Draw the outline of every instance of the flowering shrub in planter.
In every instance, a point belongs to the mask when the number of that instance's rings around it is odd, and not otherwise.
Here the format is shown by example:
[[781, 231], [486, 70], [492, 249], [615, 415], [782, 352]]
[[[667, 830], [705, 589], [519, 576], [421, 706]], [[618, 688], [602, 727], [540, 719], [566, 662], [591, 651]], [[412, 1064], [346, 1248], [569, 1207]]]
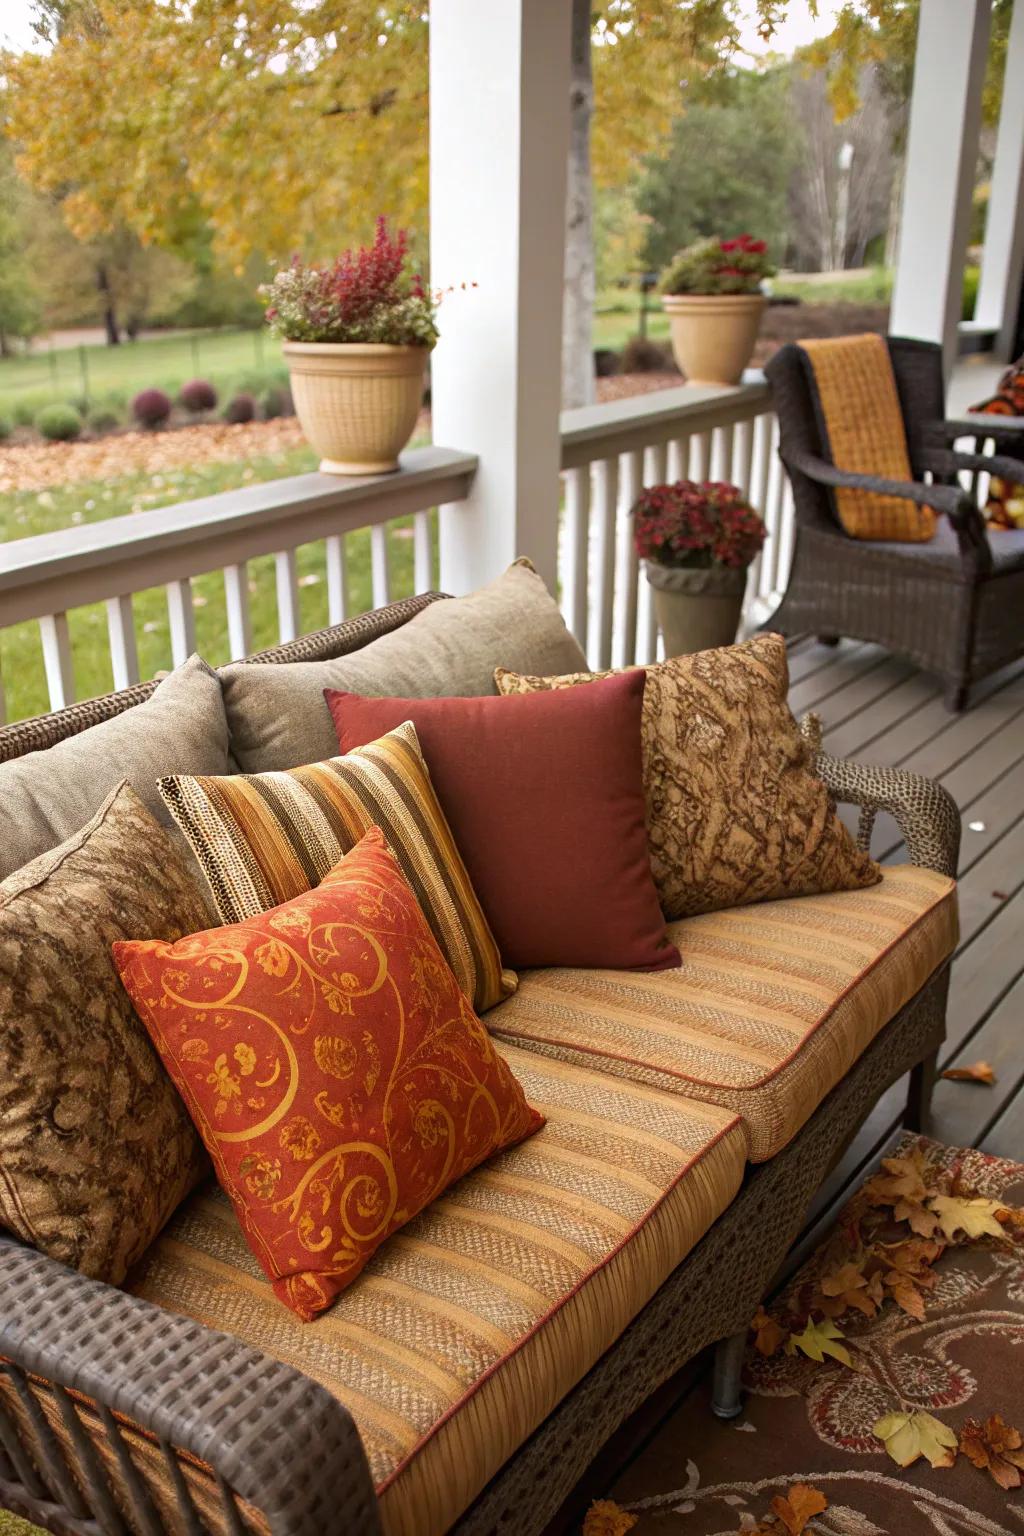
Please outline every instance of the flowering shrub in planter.
[[373, 245], [344, 252], [329, 266], [307, 265], [297, 258], [259, 290], [267, 305], [266, 318], [272, 330], [283, 338], [296, 411], [308, 439], [323, 456], [320, 467], [327, 472], [364, 475], [398, 468], [398, 453], [411, 436], [422, 401], [425, 361], [437, 338], [437, 298], [426, 290], [419, 275], [408, 270], [408, 236], [404, 229], [391, 233], [383, 216], [377, 222]]
[[691, 382], [737, 384], [752, 355], [764, 305], [760, 284], [776, 270], [769, 259], [765, 242], [746, 233], [730, 239], [713, 237], [696, 242], [678, 253], [664, 273], [661, 284], [663, 306], [670, 317], [673, 349], [680, 368]]
[[646, 489], [633, 507], [635, 546], [650, 582], [667, 655], [683, 654], [731, 643], [736, 637], [746, 580], [746, 570], [762, 547], [766, 536], [765, 525], [737, 487], [725, 482], [680, 481]]

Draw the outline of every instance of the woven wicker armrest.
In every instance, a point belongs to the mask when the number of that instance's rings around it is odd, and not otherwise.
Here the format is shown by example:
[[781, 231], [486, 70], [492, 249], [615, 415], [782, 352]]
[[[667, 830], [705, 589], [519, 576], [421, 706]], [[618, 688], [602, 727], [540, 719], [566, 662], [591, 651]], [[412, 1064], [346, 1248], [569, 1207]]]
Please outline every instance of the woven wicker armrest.
[[816, 482], [834, 488], [862, 489], [873, 493], [905, 499], [947, 514], [953, 524], [968, 525], [979, 520], [976, 508], [970, 498], [957, 486], [926, 484], [914, 481], [898, 481], [839, 469], [817, 456], [803, 452], [791, 452], [785, 456], [786, 465]]
[[836, 802], [859, 806], [858, 845], [869, 852], [875, 816], [881, 809], [889, 813], [897, 823], [912, 862], [951, 876], [956, 876], [961, 830], [960, 814], [955, 800], [942, 785], [931, 779], [902, 770], [870, 765], [847, 759], [836, 758], [821, 750], [821, 720], [812, 712], [801, 720], [800, 730], [812, 753], [809, 765]]
[[943, 439], [947, 442], [952, 442], [960, 438], [973, 437], [980, 439], [1004, 439], [1013, 444], [1019, 444], [1024, 453], [1024, 416], [1006, 416], [999, 414], [973, 413], [961, 418], [948, 419], [937, 425]]
[[[104, 1531], [118, 1528], [107, 1481], [71, 1394], [92, 1400], [121, 1473], [121, 1494], [132, 1503], [132, 1529], [149, 1534], [164, 1529], [121, 1435], [118, 1418], [126, 1419], [156, 1437], [181, 1509], [183, 1530], [201, 1529], [175, 1450], [200, 1459], [214, 1471], [228, 1515], [228, 1529], [241, 1530], [230, 1491], [261, 1511], [273, 1536], [320, 1536], [327, 1530], [344, 1530], [348, 1536], [377, 1536], [380, 1526], [373, 1485], [356, 1427], [347, 1410], [319, 1384], [239, 1341], [77, 1273], [8, 1239], [0, 1239], [0, 1355], [36, 1434], [29, 1457], [13, 1439], [14, 1419], [0, 1415], [0, 1446], [23, 1482], [45, 1480], [41, 1493], [77, 1516], [94, 1513]], [[74, 1453], [75, 1476], [29, 1391], [29, 1375], [49, 1383]]]

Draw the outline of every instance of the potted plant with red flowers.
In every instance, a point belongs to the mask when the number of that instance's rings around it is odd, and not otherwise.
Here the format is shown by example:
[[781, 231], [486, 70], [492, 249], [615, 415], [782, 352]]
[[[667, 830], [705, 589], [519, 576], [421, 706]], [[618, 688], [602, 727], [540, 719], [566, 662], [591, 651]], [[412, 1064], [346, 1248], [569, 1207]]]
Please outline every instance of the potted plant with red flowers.
[[733, 643], [739, 623], [748, 567], [762, 546], [766, 535], [764, 523], [736, 486], [722, 482], [683, 481], [646, 488], [633, 508], [635, 546], [653, 590], [655, 608], [667, 656], [686, 654]]
[[669, 316], [673, 348], [677, 363], [691, 383], [737, 384], [752, 355], [765, 302], [761, 284], [776, 271], [768, 258], [766, 242], [745, 234], [729, 239], [709, 238], [696, 242], [678, 253], [661, 279], [662, 304]]
[[403, 229], [392, 234], [381, 216], [372, 246], [346, 251], [330, 266], [307, 265], [297, 257], [260, 290], [267, 304], [266, 321], [284, 340], [283, 350], [289, 366], [295, 409], [305, 435], [321, 456], [320, 470], [335, 474], [362, 475], [398, 469], [398, 455], [412, 434], [422, 402], [425, 364], [437, 337], [436, 298], [426, 290], [419, 275], [408, 271], [408, 236]]

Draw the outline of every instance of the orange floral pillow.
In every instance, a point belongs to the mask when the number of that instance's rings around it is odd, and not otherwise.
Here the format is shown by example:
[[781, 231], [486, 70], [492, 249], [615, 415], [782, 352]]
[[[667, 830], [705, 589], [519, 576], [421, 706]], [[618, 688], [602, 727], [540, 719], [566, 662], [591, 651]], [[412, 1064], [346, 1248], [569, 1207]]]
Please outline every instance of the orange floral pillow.
[[230, 1197], [249, 1242], [280, 1299], [307, 1321], [326, 1308], [358, 1274], [382, 1242], [467, 1171], [543, 1126], [460, 989], [382, 833], [374, 827], [317, 888], [258, 916], [179, 940], [118, 942], [112, 947], [121, 978], [214, 1160], [218, 1178]]

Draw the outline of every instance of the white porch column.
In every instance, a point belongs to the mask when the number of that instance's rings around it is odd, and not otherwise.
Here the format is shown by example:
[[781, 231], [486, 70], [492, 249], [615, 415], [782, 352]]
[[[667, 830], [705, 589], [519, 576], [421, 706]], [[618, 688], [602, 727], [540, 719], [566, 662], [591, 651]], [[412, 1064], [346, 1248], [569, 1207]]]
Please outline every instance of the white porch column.
[[[434, 441], [479, 454], [480, 466], [469, 500], [442, 509], [440, 536], [441, 586], [458, 594], [494, 577], [519, 554], [528, 555], [554, 591], [556, 577], [559, 492], [559, 426], [566, 177], [568, 151], [571, 0], [432, 0], [430, 11], [430, 181], [431, 283], [436, 288], [457, 287], [443, 301], [440, 318], [441, 339], [432, 361], [432, 412]], [[461, 282], [479, 285], [462, 292]]]
[[1014, 7], [1008, 42], [1004, 86], [985, 235], [975, 322], [996, 332], [996, 352], [1006, 358], [1014, 344], [1017, 312], [1024, 278], [1024, 3]]
[[955, 359], [963, 277], [981, 121], [981, 101], [991, 21], [991, 0], [921, 0], [910, 114], [901, 227], [890, 323], [890, 332], [943, 343], [947, 375]]

